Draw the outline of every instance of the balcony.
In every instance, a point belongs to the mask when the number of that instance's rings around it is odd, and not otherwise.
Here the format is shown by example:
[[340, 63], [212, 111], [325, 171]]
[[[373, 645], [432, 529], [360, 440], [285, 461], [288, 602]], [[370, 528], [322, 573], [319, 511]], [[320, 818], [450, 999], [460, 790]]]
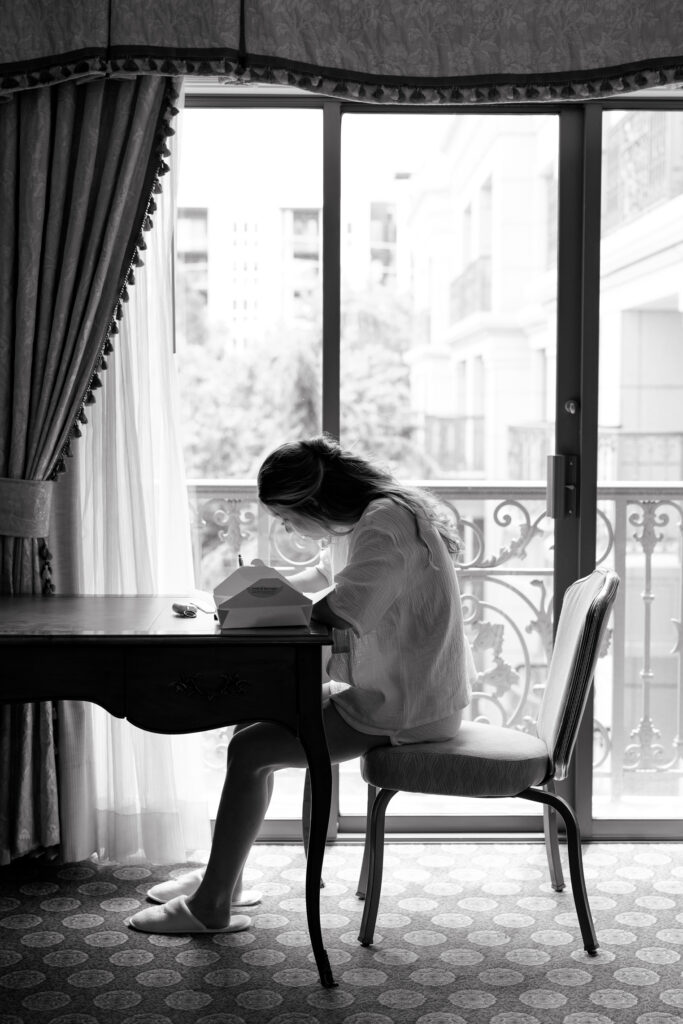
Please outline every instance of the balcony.
[[489, 312], [492, 306], [491, 267], [491, 255], [482, 255], [473, 260], [459, 276], [451, 281], [450, 288], [450, 320], [451, 326], [475, 312]]
[[[676, 801], [683, 795], [683, 686], [681, 632], [683, 585], [683, 484], [601, 485], [598, 492], [598, 564], [612, 566], [623, 580], [596, 675], [594, 733], [594, 810], [597, 817], [666, 817], [678, 813]], [[475, 718], [526, 731], [534, 728], [552, 644], [552, 582], [553, 524], [545, 515], [545, 486], [532, 484], [458, 485], [451, 481], [417, 481], [438, 495], [450, 510], [464, 543], [458, 568], [467, 628], [479, 676], [469, 713]], [[256, 556], [273, 565], [305, 567], [318, 561], [318, 545], [288, 533], [258, 505], [254, 484], [243, 480], [188, 481], [197, 585], [209, 590], [236, 565], [238, 552], [248, 561]]]
[[667, 117], [652, 109], [626, 112], [607, 130], [604, 172], [605, 189], [602, 231], [606, 234], [621, 227], [653, 207], [683, 193], [683, 132], [679, 116]]
[[483, 416], [445, 416], [425, 415], [424, 422], [425, 450], [444, 473], [482, 473], [484, 469], [484, 425], [485, 421]]
[[[683, 480], [683, 432], [638, 432], [606, 427], [598, 427], [598, 477], [602, 479], [639, 480], [646, 478], [664, 481]], [[511, 479], [541, 479], [545, 477], [547, 453], [554, 450], [554, 426], [551, 422], [509, 426], [509, 447], [508, 472]]]

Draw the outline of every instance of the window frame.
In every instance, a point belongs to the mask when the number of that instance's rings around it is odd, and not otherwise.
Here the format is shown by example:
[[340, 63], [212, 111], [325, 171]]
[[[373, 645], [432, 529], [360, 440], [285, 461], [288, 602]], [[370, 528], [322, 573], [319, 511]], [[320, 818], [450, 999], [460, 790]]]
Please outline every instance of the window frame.
[[[648, 90], [635, 94], [578, 101], [438, 107], [373, 104], [309, 95], [298, 90], [245, 87], [229, 90], [206, 81], [185, 84], [185, 108], [317, 109], [323, 113], [322, 306], [322, 429], [335, 436], [340, 434], [341, 146], [342, 119], [345, 114], [438, 116], [443, 115], [557, 115], [559, 119], [559, 185], [557, 197], [557, 365], [555, 450], [559, 454], [579, 451], [582, 468], [579, 516], [573, 520], [555, 520], [555, 623], [563, 591], [574, 579], [591, 571], [595, 563], [595, 513], [597, 502], [597, 438], [602, 158], [602, 111], [611, 110], [683, 111], [683, 90]], [[669, 841], [681, 838], [674, 819], [592, 819], [592, 719], [593, 697], [590, 693], [569, 778], [557, 788], [575, 807], [584, 839], [630, 841], [647, 839]], [[509, 836], [518, 840], [543, 834], [542, 815], [456, 815], [446, 820], [440, 816], [387, 816], [386, 829], [393, 839], [429, 836], [430, 840]], [[363, 836], [365, 816], [339, 814], [338, 771], [333, 772], [333, 802], [328, 838]], [[270, 841], [300, 839], [299, 823], [269, 818], [259, 838]], [[580, 435], [577, 419], [560, 415], [565, 401], [580, 394], [582, 415]]]

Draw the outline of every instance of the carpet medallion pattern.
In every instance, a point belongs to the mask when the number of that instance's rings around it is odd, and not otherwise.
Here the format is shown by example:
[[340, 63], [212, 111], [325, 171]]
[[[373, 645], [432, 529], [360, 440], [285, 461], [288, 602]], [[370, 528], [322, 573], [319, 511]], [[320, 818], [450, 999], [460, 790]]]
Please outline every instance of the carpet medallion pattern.
[[246, 932], [195, 937], [146, 935], [127, 929], [123, 920], [146, 904], [145, 893], [152, 884], [187, 870], [187, 866], [100, 866], [90, 861], [66, 865], [35, 861], [0, 869], [0, 1024], [330, 1024], [683, 1024], [683, 844], [592, 844], [584, 847], [586, 881], [601, 949], [595, 959], [584, 954], [570, 890], [557, 894], [550, 887], [542, 844], [453, 844], [388, 844], [385, 859], [385, 879], [374, 945], [366, 950], [356, 941], [363, 904], [354, 896], [361, 857], [361, 846], [337, 844], [327, 849], [321, 903], [323, 933], [338, 987], [327, 991], [320, 986], [309, 945], [303, 891], [306, 864], [300, 846], [258, 844], [248, 863], [245, 883], [264, 892], [263, 904], [249, 910], [253, 926]]

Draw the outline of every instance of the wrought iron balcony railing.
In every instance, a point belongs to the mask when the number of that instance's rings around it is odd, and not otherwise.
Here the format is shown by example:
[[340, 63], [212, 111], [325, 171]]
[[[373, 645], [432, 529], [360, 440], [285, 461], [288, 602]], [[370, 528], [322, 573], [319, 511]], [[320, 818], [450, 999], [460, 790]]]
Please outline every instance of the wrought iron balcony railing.
[[[602, 479], [639, 480], [646, 477], [662, 481], [674, 481], [683, 479], [683, 433], [670, 431], [632, 431], [600, 426], [598, 430], [598, 474]], [[509, 450], [508, 468], [511, 478], [526, 479], [538, 478], [545, 472], [547, 452], [552, 451], [554, 446], [554, 424], [549, 422], [509, 426], [508, 430]]]
[[484, 447], [485, 439], [484, 435], [485, 419], [483, 415], [457, 416], [441, 416], [426, 414], [424, 418], [425, 449], [445, 473], [483, 473], [485, 456]]
[[[681, 629], [683, 596], [683, 484], [601, 485], [598, 490], [598, 564], [612, 565], [622, 579], [607, 644], [596, 674], [594, 737], [594, 778], [610, 788], [611, 799], [630, 793], [661, 798], [681, 790], [683, 771], [683, 689]], [[534, 727], [552, 646], [552, 589], [553, 525], [545, 513], [545, 486], [511, 481], [481, 486], [442, 481], [416, 481], [441, 497], [457, 524], [463, 543], [458, 569], [468, 632], [479, 674], [470, 712], [473, 717], [526, 731]], [[288, 533], [257, 502], [254, 483], [244, 480], [188, 481], [197, 586], [210, 590], [236, 565], [239, 552], [247, 562], [256, 556], [273, 565], [300, 567], [315, 564], [321, 554], [318, 544]]]

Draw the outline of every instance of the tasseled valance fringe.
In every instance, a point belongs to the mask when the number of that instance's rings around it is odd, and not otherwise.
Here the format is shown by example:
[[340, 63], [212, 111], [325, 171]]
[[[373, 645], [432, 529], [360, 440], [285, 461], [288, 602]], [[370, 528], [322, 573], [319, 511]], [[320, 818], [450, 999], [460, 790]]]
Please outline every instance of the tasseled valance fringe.
[[374, 75], [317, 68], [304, 65], [292, 66], [286, 59], [276, 64], [260, 57], [234, 51], [223, 51], [222, 55], [211, 58], [193, 58], [129, 56], [113, 60], [98, 56], [47, 66], [41, 70], [0, 75], [0, 101], [19, 91], [78, 78], [86, 80], [102, 76], [124, 77], [149, 74], [167, 76], [215, 76], [229, 83], [280, 84], [323, 95], [379, 104], [438, 105], [471, 105], [582, 100], [683, 82], [683, 55], [650, 60], [620, 67], [559, 71], [525, 75], [498, 73], [488, 77], [416, 78], [403, 81]]

